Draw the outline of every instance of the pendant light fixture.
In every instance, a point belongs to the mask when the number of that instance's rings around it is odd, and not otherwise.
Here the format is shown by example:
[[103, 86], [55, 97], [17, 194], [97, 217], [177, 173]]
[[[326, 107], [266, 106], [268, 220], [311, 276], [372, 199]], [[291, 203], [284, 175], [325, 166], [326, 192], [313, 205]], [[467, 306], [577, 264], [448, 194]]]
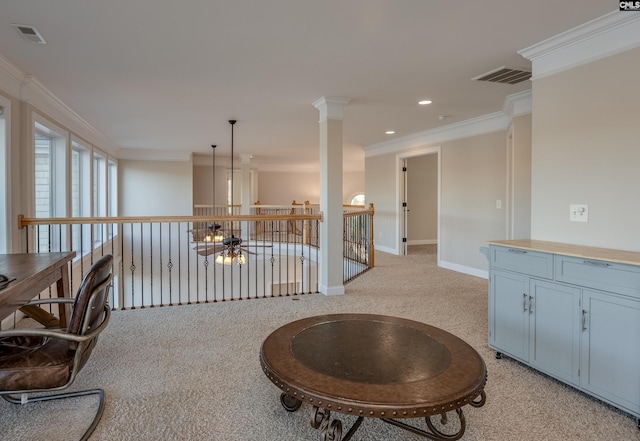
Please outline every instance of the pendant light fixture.
[[[214, 222], [209, 225], [207, 233], [204, 238], [205, 242], [210, 242], [219, 243], [223, 241], [225, 237], [220, 233], [221, 226]], [[217, 145], [211, 145], [213, 151], [212, 164], [212, 214], [215, 216], [216, 207], [215, 202], [215, 153]]]
[[[235, 237], [234, 234], [233, 222], [231, 222], [231, 236], [223, 240], [223, 250], [218, 255], [215, 260], [216, 263], [220, 264], [231, 265], [234, 261], [239, 265], [246, 263], [246, 257], [240, 247], [243, 240]], [[234, 181], [234, 126], [237, 121], [235, 120], [229, 120], [231, 127], [231, 162], [230, 199], [231, 213], [233, 216], [234, 189], [233, 185]]]

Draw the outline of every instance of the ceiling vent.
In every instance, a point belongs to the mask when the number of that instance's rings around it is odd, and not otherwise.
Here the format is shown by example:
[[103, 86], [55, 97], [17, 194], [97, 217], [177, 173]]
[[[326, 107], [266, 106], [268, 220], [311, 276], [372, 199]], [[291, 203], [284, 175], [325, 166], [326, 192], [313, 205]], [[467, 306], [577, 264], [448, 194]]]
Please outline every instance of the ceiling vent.
[[20, 34], [24, 38], [29, 42], [33, 43], [46, 44], [46, 42], [42, 36], [39, 32], [35, 27], [30, 25], [12, 24], [12, 25]]
[[480, 81], [484, 81], [511, 84], [516, 84], [531, 79], [531, 71], [523, 69], [511, 68], [503, 66], [473, 78], [471, 80]]

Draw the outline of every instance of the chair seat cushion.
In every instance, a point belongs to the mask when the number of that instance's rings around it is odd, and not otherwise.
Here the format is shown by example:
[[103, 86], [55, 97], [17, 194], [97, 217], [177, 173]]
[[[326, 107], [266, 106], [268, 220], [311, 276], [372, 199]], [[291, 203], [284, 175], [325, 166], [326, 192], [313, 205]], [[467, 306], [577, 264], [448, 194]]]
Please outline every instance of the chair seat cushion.
[[0, 339], [0, 391], [19, 391], [54, 388], [63, 386], [69, 382], [74, 353], [70, 350], [68, 341], [57, 338], [22, 336], [4, 338]]

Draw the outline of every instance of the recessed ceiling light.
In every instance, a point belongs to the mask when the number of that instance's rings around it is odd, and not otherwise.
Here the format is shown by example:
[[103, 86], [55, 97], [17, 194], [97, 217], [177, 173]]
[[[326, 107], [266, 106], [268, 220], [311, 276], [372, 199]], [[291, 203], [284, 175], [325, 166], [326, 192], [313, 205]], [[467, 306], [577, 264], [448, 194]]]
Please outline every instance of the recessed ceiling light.
[[432, 101], [430, 100], [422, 100], [417, 103], [420, 105], [427, 105], [432, 103]]
[[385, 132], [388, 136], [389, 135], [395, 134], [395, 131], [393, 130], [389, 130]]

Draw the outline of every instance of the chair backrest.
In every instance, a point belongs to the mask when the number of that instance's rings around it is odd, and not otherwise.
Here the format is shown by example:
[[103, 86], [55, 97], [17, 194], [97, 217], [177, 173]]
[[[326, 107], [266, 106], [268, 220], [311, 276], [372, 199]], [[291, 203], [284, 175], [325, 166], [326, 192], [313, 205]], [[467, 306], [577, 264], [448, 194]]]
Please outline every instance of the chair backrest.
[[[93, 329], [101, 323], [104, 312], [104, 307], [108, 300], [109, 288], [109, 284], [105, 282], [111, 278], [112, 265], [113, 259], [112, 255], [108, 254], [99, 259], [93, 264], [84, 277], [76, 295], [72, 314], [67, 327], [67, 332], [78, 335], [84, 334], [88, 331]], [[87, 315], [88, 308], [91, 308], [89, 314]]]

